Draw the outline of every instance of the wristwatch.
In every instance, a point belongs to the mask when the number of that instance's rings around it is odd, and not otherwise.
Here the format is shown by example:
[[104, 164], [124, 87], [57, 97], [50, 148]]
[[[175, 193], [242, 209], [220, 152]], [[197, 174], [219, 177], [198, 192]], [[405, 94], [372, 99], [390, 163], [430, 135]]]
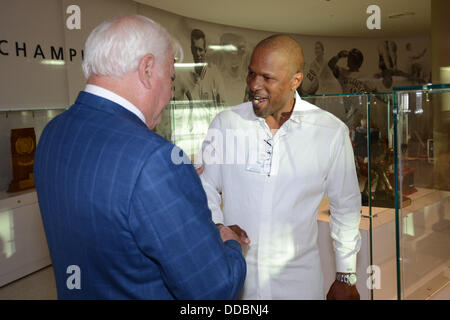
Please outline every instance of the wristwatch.
[[352, 273], [348, 274], [337, 274], [336, 276], [336, 280], [342, 282], [343, 282], [351, 286], [355, 285], [357, 278], [355, 273]]

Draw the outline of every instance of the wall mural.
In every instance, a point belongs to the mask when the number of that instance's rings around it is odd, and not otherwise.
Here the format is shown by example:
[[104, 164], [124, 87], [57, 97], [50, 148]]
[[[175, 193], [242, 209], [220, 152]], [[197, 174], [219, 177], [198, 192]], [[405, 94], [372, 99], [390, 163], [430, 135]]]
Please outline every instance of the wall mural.
[[[4, 32], [0, 38], [0, 62], [3, 72], [0, 76], [1, 109], [22, 109], [61, 108], [70, 106], [86, 83], [81, 71], [84, 42], [91, 30], [102, 21], [121, 15], [136, 14], [147, 16], [163, 25], [180, 43], [184, 51], [184, 61], [176, 64], [176, 79], [174, 83], [174, 99], [164, 111], [163, 120], [155, 130], [165, 138], [177, 144], [193, 158], [198, 150], [210, 123], [216, 114], [225, 108], [247, 101], [246, 80], [247, 68], [253, 48], [259, 41], [274, 33], [267, 31], [261, 31], [222, 25], [191, 19], [131, 1], [119, 0], [62, 0], [63, 9], [72, 4], [80, 5], [82, 19], [81, 30], [70, 30], [65, 27], [66, 12], [61, 10], [61, 2], [53, 0], [42, 0], [36, 3], [25, 0], [4, 0], [7, 8], [0, 12], [0, 24]], [[304, 79], [299, 91], [302, 96], [337, 93], [376, 92], [390, 91], [393, 86], [425, 83], [430, 81], [431, 58], [429, 36], [419, 36], [387, 39], [371, 38], [319, 37], [314, 36], [292, 35], [302, 45], [305, 57]], [[11, 123], [11, 118], [4, 118], [1, 128], [21, 126]], [[0, 145], [0, 150], [8, 150], [9, 131]], [[353, 119], [351, 106], [346, 104], [346, 117]], [[335, 114], [340, 112], [331, 104], [325, 108]], [[20, 11], [21, 20], [15, 18]], [[48, 15], [56, 18], [48, 20]], [[24, 6], [30, 10], [21, 10]]]
[[[184, 62], [176, 64], [176, 79], [174, 83], [174, 99], [164, 111], [162, 123], [154, 129], [164, 137], [180, 146], [194, 161], [209, 126], [215, 115], [222, 110], [249, 100], [246, 88], [247, 69], [252, 50], [258, 42], [273, 33], [226, 26], [190, 19], [167, 13], [162, 13], [170, 15], [164, 21], [173, 20], [168, 29], [180, 42], [184, 51]], [[393, 86], [423, 84], [431, 81], [431, 67], [428, 53], [429, 37], [381, 39], [315, 37], [298, 35], [291, 35], [302, 44], [305, 56], [304, 80], [298, 90], [301, 96], [343, 93], [383, 92], [391, 91]], [[345, 121], [349, 127], [360, 117], [352, 103], [344, 103]], [[147, 15], [157, 20], [158, 16], [152, 16], [149, 11]]]

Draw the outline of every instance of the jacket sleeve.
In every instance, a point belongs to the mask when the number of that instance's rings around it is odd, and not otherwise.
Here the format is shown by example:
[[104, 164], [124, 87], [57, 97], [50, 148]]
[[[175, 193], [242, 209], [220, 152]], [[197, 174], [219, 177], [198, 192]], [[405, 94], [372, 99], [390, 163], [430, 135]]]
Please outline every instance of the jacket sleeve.
[[148, 259], [153, 259], [160, 267], [161, 275], [168, 289], [176, 299], [235, 299], [240, 292], [244, 283], [246, 272], [246, 264], [241, 252], [241, 246], [237, 241], [229, 240], [224, 243], [221, 239], [218, 229], [211, 219], [211, 214], [207, 204], [206, 196], [197, 173], [191, 164], [186, 162], [179, 164], [171, 159], [173, 144], [166, 144], [150, 155], [143, 167], [134, 189], [129, 210], [129, 224], [138, 245]]

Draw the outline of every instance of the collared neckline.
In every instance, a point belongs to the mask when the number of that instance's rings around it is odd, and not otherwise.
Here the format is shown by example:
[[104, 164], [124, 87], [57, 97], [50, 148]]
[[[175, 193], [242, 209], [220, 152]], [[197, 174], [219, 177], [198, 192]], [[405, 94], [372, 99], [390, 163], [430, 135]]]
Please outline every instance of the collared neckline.
[[292, 120], [295, 122], [300, 123], [301, 121], [301, 106], [303, 102], [303, 101], [297, 91], [295, 91], [294, 100], [295, 98], [295, 104], [291, 115], [289, 119], [287, 120]]
[[[300, 123], [301, 121], [302, 107], [303, 101], [299, 95], [297, 91], [296, 91], [294, 95], [295, 102], [294, 107], [292, 111], [292, 113], [290, 117], [286, 122], [290, 120], [292, 120], [297, 123]], [[261, 122], [266, 120], [265, 119], [256, 115], [253, 109], [253, 107], [250, 100], [250, 107], [251, 105], [250, 112], [250, 116], [251, 120], [256, 120]]]
[[91, 84], [87, 84], [84, 90], [86, 92], [96, 95], [114, 102], [136, 115], [142, 122], [146, 123], [145, 117], [141, 110], [140, 110], [128, 100], [113, 92], [109, 90], [99, 86]]

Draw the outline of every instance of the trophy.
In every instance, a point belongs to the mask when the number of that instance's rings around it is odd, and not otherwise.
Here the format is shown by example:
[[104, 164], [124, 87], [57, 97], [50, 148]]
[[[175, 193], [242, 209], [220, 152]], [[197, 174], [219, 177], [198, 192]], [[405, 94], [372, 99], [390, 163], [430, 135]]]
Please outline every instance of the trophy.
[[[361, 119], [361, 125], [355, 128], [354, 135], [354, 148], [356, 165], [359, 179], [366, 179], [363, 190], [361, 192], [362, 204], [365, 206], [369, 205], [369, 198], [372, 206], [379, 207], [384, 207], [395, 208], [395, 198], [394, 189], [389, 178], [389, 169], [393, 162], [393, 150], [385, 148], [380, 138], [380, 130], [372, 125], [368, 129], [366, 119]], [[368, 151], [368, 132], [370, 132], [370, 160]], [[368, 163], [370, 161], [370, 173]], [[369, 181], [369, 172], [371, 178]]]
[[[392, 169], [394, 161], [394, 152], [393, 148], [388, 148], [385, 143], [380, 138], [380, 134], [379, 129], [372, 125], [368, 131], [366, 119], [361, 119], [361, 126], [356, 127], [354, 134], [354, 147], [356, 166], [358, 175], [358, 179], [366, 179], [363, 189], [361, 192], [362, 205], [366, 206], [369, 205], [369, 198], [372, 206], [379, 207], [395, 208], [394, 173]], [[413, 184], [412, 179], [413, 179], [412, 172], [403, 172], [403, 183]], [[402, 206], [404, 207], [410, 205], [411, 201], [407, 196], [403, 187]], [[368, 157], [368, 140], [367, 134], [369, 130], [370, 134], [370, 159]], [[371, 178], [369, 182], [369, 168], [368, 163], [370, 161], [370, 176]], [[404, 178], [409, 177], [409, 180]]]
[[9, 186], [8, 192], [16, 192], [32, 188], [34, 187], [33, 167], [34, 163], [34, 156], [36, 148], [36, 138], [34, 128], [25, 128], [21, 129], [11, 129], [11, 150], [13, 174], [13, 179]]

